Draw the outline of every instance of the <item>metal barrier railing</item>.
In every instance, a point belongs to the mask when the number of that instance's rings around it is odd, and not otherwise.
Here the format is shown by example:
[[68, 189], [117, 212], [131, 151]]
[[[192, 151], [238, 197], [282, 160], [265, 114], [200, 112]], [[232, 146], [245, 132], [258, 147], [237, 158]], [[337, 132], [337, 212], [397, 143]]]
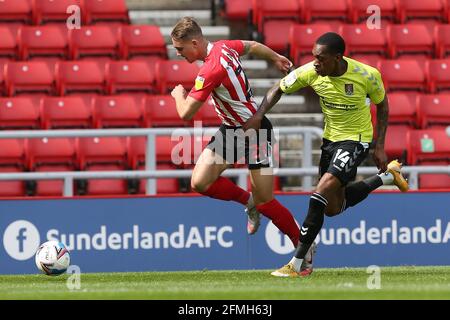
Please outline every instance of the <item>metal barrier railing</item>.
[[[0, 174], [0, 181], [5, 180], [64, 180], [64, 196], [73, 196], [73, 179], [129, 179], [136, 178], [147, 179], [146, 188], [146, 194], [151, 195], [156, 194], [156, 183], [155, 178], [174, 177], [190, 177], [193, 170], [156, 170], [155, 136], [164, 135], [174, 135], [178, 137], [183, 134], [188, 134], [193, 136], [212, 135], [216, 132], [217, 128], [208, 128], [195, 127], [191, 128], [162, 128], [140, 129], [93, 129], [71, 130], [43, 130], [7, 131], [0, 132], [0, 139], [13, 138], [37, 138], [80, 137], [137, 136], [147, 136], [145, 164], [145, 171], [107, 171], [97, 172], [93, 171], [85, 172], [74, 171], [66, 172], [40, 172], [6, 173]], [[303, 146], [304, 154], [302, 168], [275, 168], [275, 175], [293, 175], [284, 173], [299, 169], [294, 174], [303, 174], [303, 187], [306, 191], [312, 188], [312, 176], [317, 173], [317, 169], [312, 167], [312, 140], [316, 138], [321, 139], [323, 131], [318, 127], [282, 127], [274, 129], [280, 134], [301, 134], [303, 138]], [[247, 188], [248, 169], [230, 169], [225, 171], [224, 175], [238, 177], [238, 185]]]

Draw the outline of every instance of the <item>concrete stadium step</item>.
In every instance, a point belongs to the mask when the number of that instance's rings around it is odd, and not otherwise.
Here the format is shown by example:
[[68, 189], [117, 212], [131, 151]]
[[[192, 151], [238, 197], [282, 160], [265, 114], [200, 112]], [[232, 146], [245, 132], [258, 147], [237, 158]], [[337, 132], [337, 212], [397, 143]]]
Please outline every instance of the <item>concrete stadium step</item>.
[[211, 1], [205, 0], [126, 0], [127, 6], [129, 10], [165, 10], [169, 9], [176, 10], [182, 10], [187, 8], [199, 10], [209, 10], [211, 5]]
[[323, 115], [315, 113], [270, 113], [266, 115], [272, 123], [274, 127], [291, 126], [310, 126], [323, 127]]
[[152, 24], [162, 26], [171, 26], [175, 25], [178, 20], [186, 16], [194, 18], [203, 28], [211, 25], [212, 21], [211, 16], [211, 10], [153, 10], [155, 11], [146, 10], [142, 11], [138, 10], [133, 10], [129, 12], [130, 19], [132, 24]]

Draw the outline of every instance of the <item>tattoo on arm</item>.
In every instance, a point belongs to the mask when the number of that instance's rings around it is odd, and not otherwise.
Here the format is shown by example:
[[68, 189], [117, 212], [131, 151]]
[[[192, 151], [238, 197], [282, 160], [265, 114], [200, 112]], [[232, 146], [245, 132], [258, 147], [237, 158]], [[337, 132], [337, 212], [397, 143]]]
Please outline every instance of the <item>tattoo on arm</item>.
[[257, 112], [261, 117], [265, 115], [280, 99], [283, 93], [280, 88], [280, 84], [278, 81], [277, 84], [270, 89], [266, 94], [262, 102], [260, 107]]
[[387, 96], [381, 103], [377, 105], [377, 144], [384, 145], [386, 132], [388, 123], [389, 108], [387, 100]]

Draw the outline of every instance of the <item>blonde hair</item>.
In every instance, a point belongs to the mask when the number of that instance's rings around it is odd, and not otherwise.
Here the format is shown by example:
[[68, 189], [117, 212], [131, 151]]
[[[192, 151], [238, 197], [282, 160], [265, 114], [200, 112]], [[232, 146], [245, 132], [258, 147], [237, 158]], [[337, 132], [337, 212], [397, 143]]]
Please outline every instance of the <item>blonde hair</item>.
[[203, 36], [202, 31], [200, 27], [194, 19], [190, 17], [185, 17], [180, 20], [177, 23], [173, 29], [171, 33], [171, 37], [174, 39], [179, 41], [190, 40], [197, 37], [201, 37]]

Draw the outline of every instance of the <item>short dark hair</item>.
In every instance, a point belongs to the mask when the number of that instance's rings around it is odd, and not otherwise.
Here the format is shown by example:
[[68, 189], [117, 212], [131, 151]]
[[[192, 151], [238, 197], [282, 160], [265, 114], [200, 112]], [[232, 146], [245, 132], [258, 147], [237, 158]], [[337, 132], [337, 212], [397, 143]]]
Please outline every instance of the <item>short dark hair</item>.
[[190, 40], [194, 38], [203, 36], [202, 31], [200, 27], [194, 19], [190, 17], [184, 17], [177, 22], [171, 33], [171, 37], [176, 40], [180, 41], [186, 40]]
[[322, 35], [316, 40], [316, 44], [325, 45], [326, 45], [330, 53], [335, 54], [340, 54], [344, 55], [345, 49], [345, 42], [343, 38], [338, 34], [333, 32], [329, 32]]

